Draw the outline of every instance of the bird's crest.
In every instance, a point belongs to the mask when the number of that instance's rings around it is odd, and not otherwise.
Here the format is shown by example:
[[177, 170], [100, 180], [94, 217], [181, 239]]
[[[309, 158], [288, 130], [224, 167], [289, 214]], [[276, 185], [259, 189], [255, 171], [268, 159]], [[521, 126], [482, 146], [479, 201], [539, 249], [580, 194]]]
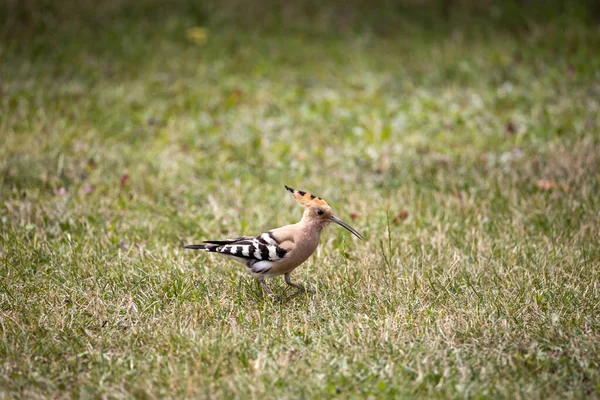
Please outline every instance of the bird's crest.
[[285, 185], [285, 187], [300, 204], [304, 207], [320, 207], [329, 206], [326, 201], [319, 197], [307, 192], [299, 190], [294, 189]]

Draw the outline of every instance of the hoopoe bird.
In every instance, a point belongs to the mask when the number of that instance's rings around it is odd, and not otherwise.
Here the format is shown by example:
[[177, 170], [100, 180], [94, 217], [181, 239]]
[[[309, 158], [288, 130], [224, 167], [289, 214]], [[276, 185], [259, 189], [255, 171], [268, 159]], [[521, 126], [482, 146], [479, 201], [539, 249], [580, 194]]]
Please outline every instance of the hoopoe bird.
[[274, 295], [266, 284], [265, 279], [283, 275], [286, 283], [302, 292], [310, 292], [302, 286], [291, 281], [291, 275], [292, 271], [306, 261], [316, 249], [319, 243], [321, 232], [332, 222], [342, 226], [360, 239], [364, 240], [361, 234], [349, 225], [333, 215], [332, 209], [325, 200], [312, 194], [285, 186], [299, 204], [304, 208], [303, 218], [297, 223], [270, 230], [257, 236], [247, 236], [226, 240], [208, 240], [198, 244], [184, 245], [184, 249], [192, 249], [221, 254], [229, 257], [246, 265], [247, 269], [257, 280], [259, 284], [269, 295]]

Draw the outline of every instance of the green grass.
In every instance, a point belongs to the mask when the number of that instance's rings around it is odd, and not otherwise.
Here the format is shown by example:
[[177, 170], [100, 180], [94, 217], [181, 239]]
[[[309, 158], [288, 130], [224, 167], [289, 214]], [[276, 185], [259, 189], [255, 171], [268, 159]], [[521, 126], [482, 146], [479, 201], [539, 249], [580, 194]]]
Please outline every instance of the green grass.
[[[235, 14], [232, 7], [197, 8], [178, 1], [168, 11], [155, 0], [134, 7], [114, 0], [97, 7], [85, 1], [69, 7], [53, 7], [52, 3], [8, 2], [0, 44], [0, 398], [92, 397], [363, 398], [367, 397], [566, 398], [600, 397], [600, 55], [600, 30], [575, 8], [546, 17], [497, 8], [489, 15], [458, 6], [448, 18], [414, 4], [405, 10], [353, 12], [342, 18], [334, 11], [311, 13], [310, 7], [273, 13], [259, 8]], [[279, 277], [269, 284], [284, 300], [266, 299], [242, 267], [225, 259], [181, 250], [179, 238], [188, 242], [251, 234], [299, 220], [301, 211], [283, 188], [284, 183], [322, 196], [368, 240], [362, 243], [337, 226], [327, 229], [318, 252], [293, 275], [317, 294], [295, 297]], [[185, 32], [195, 26], [207, 27], [207, 43], [194, 43]], [[271, 16], [253, 27], [252, 18]]]

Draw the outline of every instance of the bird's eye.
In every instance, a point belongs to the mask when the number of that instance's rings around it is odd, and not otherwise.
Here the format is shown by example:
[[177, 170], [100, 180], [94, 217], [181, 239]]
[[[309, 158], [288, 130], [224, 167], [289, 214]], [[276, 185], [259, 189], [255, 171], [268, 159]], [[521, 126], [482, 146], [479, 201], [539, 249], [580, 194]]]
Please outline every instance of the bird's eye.
[[317, 215], [321, 216], [322, 215], [324, 214], [324, 211], [320, 209], [317, 209], [316, 211]]

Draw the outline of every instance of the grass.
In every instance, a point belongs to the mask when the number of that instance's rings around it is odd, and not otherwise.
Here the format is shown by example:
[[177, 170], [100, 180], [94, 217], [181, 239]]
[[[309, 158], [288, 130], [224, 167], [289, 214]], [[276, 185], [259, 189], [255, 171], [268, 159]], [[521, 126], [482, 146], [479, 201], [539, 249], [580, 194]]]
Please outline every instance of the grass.
[[[576, 12], [549, 20], [519, 13], [524, 25], [515, 30], [513, 19], [457, 12], [448, 19], [414, 5], [416, 14], [386, 13], [377, 25], [377, 14], [312, 14], [293, 9], [253, 29], [252, 19], [266, 10], [252, 10], [236, 24], [227, 19], [233, 8], [196, 8], [179, 1], [167, 12], [158, 1], [148, 0], [135, 8], [115, 0], [98, 7], [86, 1], [65, 8], [46, 3], [9, 2], [0, 44], [0, 260], [0, 398], [84, 397], [402, 398], [567, 398], [600, 397], [600, 173], [599, 29]], [[279, 277], [269, 283], [285, 300], [266, 299], [240, 266], [223, 259], [181, 250], [178, 243], [256, 233], [298, 220], [302, 212], [283, 190], [284, 183], [325, 197], [337, 213], [369, 239], [361, 243], [339, 227], [326, 230], [318, 252], [293, 275], [317, 294], [294, 297]], [[188, 36], [194, 26], [206, 27], [206, 38]]]

